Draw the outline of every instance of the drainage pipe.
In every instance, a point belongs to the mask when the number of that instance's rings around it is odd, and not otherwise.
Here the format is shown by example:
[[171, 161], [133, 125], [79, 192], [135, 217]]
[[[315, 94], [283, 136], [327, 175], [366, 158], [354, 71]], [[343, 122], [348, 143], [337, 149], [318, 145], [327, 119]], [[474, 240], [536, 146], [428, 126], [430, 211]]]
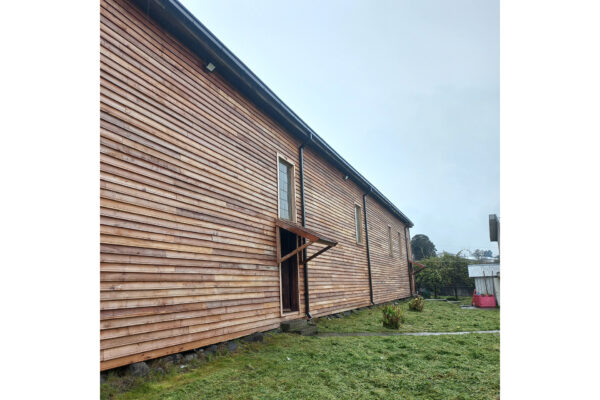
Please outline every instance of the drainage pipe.
[[[305, 142], [299, 146], [299, 160], [300, 178], [301, 204], [302, 226], [306, 228], [305, 202], [304, 181], [304, 174], [303, 151], [305, 144]], [[308, 270], [308, 264], [305, 260], [307, 259], [307, 252], [306, 247], [303, 251], [303, 256], [302, 258], [304, 262], [303, 268], [304, 272], [303, 276], [304, 276], [305, 305], [305, 311], [308, 318], [312, 320], [312, 315], [310, 314], [309, 297]], [[306, 239], [302, 239], [303, 244], [305, 243]]]
[[413, 286], [413, 267], [411, 261], [410, 262], [408, 243], [408, 227], [404, 226], [405, 246], [405, 250], [407, 262], [408, 275], [409, 279], [410, 296], [412, 297], [414, 292], [416, 292], [416, 290]]
[[367, 200], [367, 195], [371, 193], [373, 187], [369, 187], [369, 191], [363, 195], [363, 208], [365, 231], [365, 237], [366, 247], [368, 266], [369, 285], [370, 291], [370, 300], [372, 305], [374, 305], [373, 291], [372, 278], [371, 264], [369, 242], [368, 226], [367, 217], [367, 205], [366, 198]]

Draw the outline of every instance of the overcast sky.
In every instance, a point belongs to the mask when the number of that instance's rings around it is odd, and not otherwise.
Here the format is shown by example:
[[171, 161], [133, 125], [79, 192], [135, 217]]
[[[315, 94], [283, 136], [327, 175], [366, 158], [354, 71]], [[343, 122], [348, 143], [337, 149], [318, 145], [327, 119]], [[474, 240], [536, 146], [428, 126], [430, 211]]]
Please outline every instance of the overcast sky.
[[488, 214], [499, 212], [499, 3], [495, 0], [299, 1], [183, 0], [183, 4], [314, 130], [413, 221], [412, 236], [420, 233], [428, 235], [439, 251], [457, 252], [462, 249], [490, 249], [497, 255], [497, 244], [489, 242]]

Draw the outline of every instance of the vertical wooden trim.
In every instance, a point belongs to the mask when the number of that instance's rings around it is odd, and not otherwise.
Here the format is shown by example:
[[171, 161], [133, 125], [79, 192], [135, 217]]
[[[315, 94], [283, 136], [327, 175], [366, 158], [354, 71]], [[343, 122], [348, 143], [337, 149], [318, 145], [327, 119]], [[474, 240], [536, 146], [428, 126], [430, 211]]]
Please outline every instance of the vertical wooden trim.
[[282, 286], [281, 267], [281, 263], [279, 262], [281, 258], [280, 237], [280, 227], [276, 225], [276, 249], [277, 263], [279, 279], [280, 311], [280, 315], [283, 315], [283, 309], [282, 302], [283, 304], [282, 293]]

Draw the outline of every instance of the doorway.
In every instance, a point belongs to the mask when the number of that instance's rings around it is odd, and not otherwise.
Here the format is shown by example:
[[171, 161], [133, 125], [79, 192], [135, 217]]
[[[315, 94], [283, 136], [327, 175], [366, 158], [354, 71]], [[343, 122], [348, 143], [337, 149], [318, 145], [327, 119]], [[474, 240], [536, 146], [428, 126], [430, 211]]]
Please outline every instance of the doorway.
[[[297, 254], [281, 262], [280, 267], [281, 295], [282, 313], [287, 313], [299, 311], [298, 267], [298, 256]], [[298, 236], [284, 229], [280, 229], [280, 254], [287, 254], [297, 249], [298, 245]]]

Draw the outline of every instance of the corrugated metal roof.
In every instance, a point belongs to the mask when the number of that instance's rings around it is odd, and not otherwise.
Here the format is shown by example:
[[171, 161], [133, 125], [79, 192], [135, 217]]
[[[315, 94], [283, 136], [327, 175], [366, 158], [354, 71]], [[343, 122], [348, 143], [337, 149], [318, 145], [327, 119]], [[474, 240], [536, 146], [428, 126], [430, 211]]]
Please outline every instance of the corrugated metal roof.
[[493, 276], [497, 276], [500, 272], [500, 264], [474, 264], [468, 266], [469, 277], [482, 277], [484, 276], [488, 277]]

